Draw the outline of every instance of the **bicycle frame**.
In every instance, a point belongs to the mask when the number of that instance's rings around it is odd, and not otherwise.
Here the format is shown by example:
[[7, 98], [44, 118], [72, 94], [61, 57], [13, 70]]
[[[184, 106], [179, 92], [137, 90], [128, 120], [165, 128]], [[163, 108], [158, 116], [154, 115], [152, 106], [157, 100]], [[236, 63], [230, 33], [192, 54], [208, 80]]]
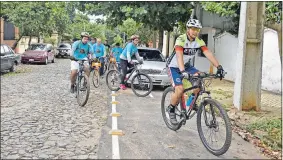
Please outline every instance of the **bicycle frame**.
[[[186, 119], [187, 120], [191, 118], [192, 118], [195, 113], [191, 116], [192, 110], [193, 110], [193, 106], [194, 106], [196, 102], [200, 95], [201, 97], [201, 101], [199, 106], [201, 106], [203, 103], [204, 99], [209, 98], [211, 98], [210, 93], [210, 91], [206, 91], [205, 88], [203, 79], [202, 78], [199, 84], [201, 85], [193, 86], [189, 88], [184, 89], [181, 99], [182, 103], [181, 108], [181, 112], [185, 115]], [[185, 93], [194, 89], [196, 89], [199, 88], [200, 90], [196, 96], [195, 94], [195, 97], [193, 101], [188, 110], [187, 112], [186, 110], [187, 106], [186, 106], [184, 94]], [[204, 93], [208, 95], [208, 96], [203, 97], [203, 95]], [[206, 122], [207, 124], [207, 119]], [[205, 118], [206, 120], [206, 117]]]
[[[137, 72], [137, 75], [139, 73], [139, 69], [137, 68], [137, 64], [134, 64], [134, 67], [128, 69], [131, 70], [130, 75], [128, 77], [130, 78], [134, 72]], [[126, 82], [126, 81], [125, 80], [125, 82]]]

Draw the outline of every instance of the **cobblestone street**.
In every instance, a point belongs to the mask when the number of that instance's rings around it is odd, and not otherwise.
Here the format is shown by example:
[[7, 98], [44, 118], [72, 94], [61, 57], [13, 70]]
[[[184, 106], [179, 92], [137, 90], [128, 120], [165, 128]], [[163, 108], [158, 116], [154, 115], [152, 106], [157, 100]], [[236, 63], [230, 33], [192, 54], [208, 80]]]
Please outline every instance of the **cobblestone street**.
[[5, 74], [1, 76], [1, 159], [24, 158], [64, 158], [97, 158], [97, 152], [99, 140], [101, 133], [101, 128], [105, 125], [107, 117], [107, 96], [107, 90], [105, 85], [100, 86], [99, 90], [95, 89], [91, 83], [91, 89], [90, 98], [85, 107], [80, 107], [77, 103], [75, 96], [69, 92], [70, 83], [69, 79], [70, 67], [70, 60], [66, 59], [56, 59], [55, 63], [51, 63], [47, 65], [21, 65], [17, 67], [19, 73], [13, 74]]

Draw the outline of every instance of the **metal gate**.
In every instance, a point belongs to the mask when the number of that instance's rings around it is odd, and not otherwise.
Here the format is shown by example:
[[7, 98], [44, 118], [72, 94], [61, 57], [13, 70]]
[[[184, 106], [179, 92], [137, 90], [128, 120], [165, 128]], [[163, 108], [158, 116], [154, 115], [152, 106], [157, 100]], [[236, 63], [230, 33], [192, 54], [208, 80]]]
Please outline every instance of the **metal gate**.
[[15, 27], [12, 23], [4, 21], [4, 40], [15, 40]]

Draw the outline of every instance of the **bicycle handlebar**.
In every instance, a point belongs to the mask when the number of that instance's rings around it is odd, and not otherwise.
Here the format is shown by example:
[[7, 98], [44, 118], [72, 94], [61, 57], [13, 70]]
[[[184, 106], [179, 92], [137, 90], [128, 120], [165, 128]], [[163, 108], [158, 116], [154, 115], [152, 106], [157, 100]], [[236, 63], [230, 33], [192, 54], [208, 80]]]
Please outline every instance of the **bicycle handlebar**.
[[[200, 72], [202, 73], [198, 73], [197, 75], [189, 74], [189, 76], [188, 81], [189, 79], [193, 79], [197, 78], [195, 79], [211, 78], [219, 78], [221, 79], [225, 77], [225, 74], [227, 74], [227, 72], [223, 72], [225, 73], [221, 76], [218, 74], [212, 74], [204, 72]], [[183, 79], [186, 78], [181, 75], [181, 79]], [[181, 74], [181, 73], [180, 71], [179, 74]]]

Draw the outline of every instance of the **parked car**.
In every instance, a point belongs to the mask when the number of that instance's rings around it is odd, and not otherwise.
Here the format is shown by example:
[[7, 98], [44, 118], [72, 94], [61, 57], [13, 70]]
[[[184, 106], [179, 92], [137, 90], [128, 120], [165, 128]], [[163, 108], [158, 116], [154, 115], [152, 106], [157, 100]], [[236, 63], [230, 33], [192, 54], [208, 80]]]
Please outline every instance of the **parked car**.
[[[151, 78], [154, 86], [161, 86], [165, 87], [170, 85], [171, 84], [170, 79], [167, 73], [166, 65], [166, 61], [164, 57], [161, 52], [157, 49], [156, 48], [138, 47], [138, 51], [140, 56], [143, 57], [144, 63], [143, 61], [143, 65], [141, 65], [141, 72], [148, 74]], [[135, 58], [135, 56], [133, 56], [133, 60], [136, 61]]]
[[56, 52], [55, 55], [56, 58], [60, 57], [69, 56], [70, 56], [71, 52], [71, 45], [68, 43], [61, 43], [58, 47]]
[[55, 56], [54, 55], [54, 50], [52, 44], [42, 43], [34, 43], [36, 44], [31, 44], [28, 49], [24, 52], [21, 58], [21, 62], [24, 64], [27, 63], [43, 63], [46, 65], [50, 62], [54, 63]]
[[4, 70], [9, 70], [10, 72], [14, 72], [15, 70], [15, 65], [19, 65], [18, 64], [20, 61], [21, 57], [20, 55], [15, 53], [8, 45], [2, 44], [1, 45], [0, 49], [1, 57], [1, 72], [6, 71]]

